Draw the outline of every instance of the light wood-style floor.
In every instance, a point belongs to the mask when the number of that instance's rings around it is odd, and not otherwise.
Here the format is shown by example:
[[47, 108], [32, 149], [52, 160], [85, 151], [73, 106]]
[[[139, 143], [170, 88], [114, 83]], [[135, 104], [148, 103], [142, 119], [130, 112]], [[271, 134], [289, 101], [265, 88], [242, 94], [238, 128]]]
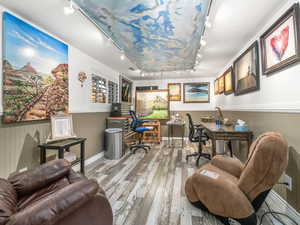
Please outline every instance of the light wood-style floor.
[[[88, 177], [96, 179], [100, 185], [105, 190], [113, 209], [115, 225], [222, 225], [215, 217], [192, 206], [188, 201], [185, 195], [184, 186], [186, 179], [196, 170], [194, 158], [187, 163], [185, 159], [186, 155], [195, 151], [193, 146], [187, 145], [183, 148], [180, 147], [181, 142], [179, 140], [175, 148], [169, 148], [164, 142], [160, 145], [154, 145], [147, 155], [141, 150], [135, 154], [127, 154], [120, 160], [111, 160], [103, 159], [98, 162], [96, 166], [88, 172]], [[207, 162], [204, 158], [201, 163]]]

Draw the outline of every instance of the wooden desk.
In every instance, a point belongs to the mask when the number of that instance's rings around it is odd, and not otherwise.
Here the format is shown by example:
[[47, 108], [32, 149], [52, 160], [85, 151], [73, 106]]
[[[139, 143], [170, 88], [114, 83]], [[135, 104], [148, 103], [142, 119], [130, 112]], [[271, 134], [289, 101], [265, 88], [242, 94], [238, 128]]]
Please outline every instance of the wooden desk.
[[214, 123], [216, 122], [211, 123], [207, 123], [201, 122], [201, 124], [205, 129], [206, 134], [208, 135], [212, 142], [212, 156], [216, 156], [216, 141], [219, 140], [230, 141], [230, 150], [232, 155], [232, 146], [231, 141], [247, 141], [248, 145], [247, 151], [248, 149], [247, 156], [249, 153], [249, 149], [252, 143], [253, 139], [253, 132], [251, 131], [236, 131], [233, 126], [227, 126], [221, 125], [223, 126], [218, 126]]

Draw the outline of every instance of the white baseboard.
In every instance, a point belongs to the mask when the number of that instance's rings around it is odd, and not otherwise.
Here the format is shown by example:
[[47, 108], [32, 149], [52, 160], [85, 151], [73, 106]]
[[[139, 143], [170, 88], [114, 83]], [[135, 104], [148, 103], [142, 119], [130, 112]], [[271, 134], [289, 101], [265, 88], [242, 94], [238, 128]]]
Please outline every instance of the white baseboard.
[[[104, 151], [101, 152], [85, 160], [85, 166], [87, 166], [104, 157]], [[79, 172], [80, 170], [80, 164], [76, 164], [78, 165], [75, 165], [72, 167], [74, 171]]]

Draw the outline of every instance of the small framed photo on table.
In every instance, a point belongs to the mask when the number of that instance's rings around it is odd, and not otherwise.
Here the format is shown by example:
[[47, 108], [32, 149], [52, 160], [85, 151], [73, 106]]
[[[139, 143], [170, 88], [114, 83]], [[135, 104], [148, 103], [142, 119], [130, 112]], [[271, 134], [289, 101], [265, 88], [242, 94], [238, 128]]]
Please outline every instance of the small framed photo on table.
[[51, 117], [51, 132], [52, 130], [51, 140], [48, 141], [51, 141], [60, 140], [77, 137], [74, 134], [73, 128], [73, 124], [72, 115], [56, 115]]

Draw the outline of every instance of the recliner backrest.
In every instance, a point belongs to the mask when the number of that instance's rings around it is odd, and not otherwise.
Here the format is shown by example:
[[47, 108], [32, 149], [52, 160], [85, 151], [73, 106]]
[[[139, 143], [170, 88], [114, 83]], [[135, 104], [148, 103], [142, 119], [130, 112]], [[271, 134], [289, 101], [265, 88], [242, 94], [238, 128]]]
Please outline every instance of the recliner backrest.
[[248, 159], [239, 180], [238, 186], [246, 195], [250, 201], [253, 201], [259, 194], [272, 188], [278, 181], [280, 177], [283, 173], [287, 167], [288, 161], [288, 145], [284, 138], [278, 133], [273, 132], [269, 132], [259, 136], [256, 140], [251, 146]]

